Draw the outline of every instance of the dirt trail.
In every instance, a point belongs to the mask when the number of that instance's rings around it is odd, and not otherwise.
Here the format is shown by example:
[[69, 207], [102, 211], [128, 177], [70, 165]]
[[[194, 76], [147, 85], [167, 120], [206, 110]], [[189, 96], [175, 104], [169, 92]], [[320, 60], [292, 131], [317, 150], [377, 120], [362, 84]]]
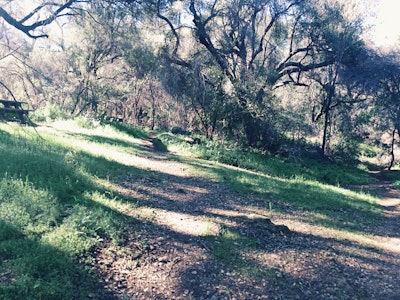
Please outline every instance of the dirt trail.
[[[374, 176], [378, 181], [363, 187], [367, 190], [374, 194], [378, 195], [379, 203], [383, 210], [384, 218], [382, 218], [382, 223], [380, 224], [382, 241], [386, 246], [386, 248], [391, 250], [400, 255], [400, 190], [394, 188], [392, 182], [386, 177], [389, 172], [398, 172], [396, 171], [382, 171], [378, 172], [374, 172]], [[400, 270], [399, 275], [400, 277]]]
[[[378, 182], [374, 184], [370, 184], [366, 189], [377, 192], [380, 196], [380, 205], [384, 206], [385, 214], [388, 217], [399, 218], [400, 214], [400, 191], [395, 189], [390, 181], [385, 178], [385, 172], [379, 172], [375, 174], [376, 179], [377, 177]], [[392, 171], [386, 171], [389, 172], [394, 172]]]
[[[187, 165], [169, 159], [169, 155], [156, 154], [145, 158], [149, 161], [148, 169], [158, 172], [152, 175], [140, 177], [122, 173], [112, 188], [129, 198], [138, 199], [138, 208], [127, 213], [138, 222], [127, 235], [126, 243], [119, 248], [106, 243], [92, 252], [96, 261], [95, 270], [104, 280], [105, 288], [113, 291], [116, 299], [387, 299], [400, 299], [400, 272], [399, 215], [400, 193], [392, 189], [389, 182], [380, 179], [376, 185], [365, 187], [379, 192], [382, 196], [381, 204], [385, 207], [385, 214], [372, 235], [365, 233], [365, 241], [359, 242], [350, 234], [344, 237], [330, 229], [326, 229], [306, 221], [313, 216], [306, 212], [287, 207], [287, 214], [272, 212], [258, 204], [264, 200], [252, 196], [234, 193], [221, 182], [195, 176]], [[236, 230], [240, 235], [255, 241], [255, 246], [232, 243], [228, 253], [218, 253], [222, 242], [230, 243], [220, 238], [226, 228]], [[277, 224], [286, 224], [292, 233], [271, 230], [264, 225], [267, 217]]]

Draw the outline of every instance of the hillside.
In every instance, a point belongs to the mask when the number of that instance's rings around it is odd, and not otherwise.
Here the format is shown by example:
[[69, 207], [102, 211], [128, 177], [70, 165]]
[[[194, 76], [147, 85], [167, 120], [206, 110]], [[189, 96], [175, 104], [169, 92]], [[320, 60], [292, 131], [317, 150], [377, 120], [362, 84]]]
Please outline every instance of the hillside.
[[324, 161], [293, 161], [247, 150], [222, 147], [206, 141], [199, 145], [189, 145], [182, 136], [149, 132], [116, 124], [103, 124], [85, 119], [74, 121], [58, 121], [39, 125], [35, 128], [23, 127], [13, 124], [0, 124], [0, 299], [398, 299], [400, 282], [399, 191], [393, 187], [398, 176], [395, 172], [371, 174], [363, 167], [355, 168]]

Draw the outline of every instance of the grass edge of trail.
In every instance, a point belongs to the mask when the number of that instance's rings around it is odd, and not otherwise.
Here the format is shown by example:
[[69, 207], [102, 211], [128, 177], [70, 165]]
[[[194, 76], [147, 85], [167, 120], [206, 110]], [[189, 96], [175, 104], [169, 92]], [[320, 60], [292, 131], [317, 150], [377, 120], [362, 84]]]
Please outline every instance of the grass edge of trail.
[[[136, 199], [127, 198], [97, 183], [102, 180], [108, 182], [119, 174], [128, 172], [142, 177], [157, 176], [157, 173], [136, 169], [100, 155], [96, 156], [82, 148], [77, 141], [83, 141], [92, 147], [112, 149], [116, 153], [125, 153], [142, 155], [151, 150], [135, 144], [130, 135], [108, 127], [84, 128], [86, 133], [69, 131], [55, 132], [43, 132], [46, 142], [37, 138], [34, 132], [27, 129], [20, 130], [13, 125], [1, 125], [0, 130], [3, 179], [2, 195], [0, 201], [2, 206], [0, 220], [4, 225], [0, 235], [2, 245], [7, 245], [1, 253], [0, 276], [0, 295], [10, 295], [17, 287], [22, 298], [58, 297], [62, 299], [70, 298], [71, 294], [65, 293], [64, 288], [77, 285], [82, 278], [86, 278], [90, 284], [74, 290], [75, 296], [101, 295], [94, 276], [85, 269], [85, 263], [90, 263], [90, 250], [104, 240], [122, 244], [124, 227], [134, 228], [136, 220], [128, 217], [119, 211], [124, 205], [134, 209]], [[285, 202], [298, 208], [321, 213], [325, 216], [321, 221], [326, 223], [326, 217], [333, 221], [328, 227], [354, 230], [353, 226], [339, 226], [340, 222], [345, 223], [350, 219], [336, 221], [335, 217], [340, 210], [349, 211], [358, 208], [347, 200], [341, 205], [327, 201], [322, 205], [316, 205], [318, 199], [335, 200], [326, 196], [333, 193], [336, 197], [341, 194], [338, 187], [307, 179], [301, 176], [291, 176], [287, 173], [281, 177], [276, 174], [262, 173], [269, 165], [262, 165], [263, 170], [249, 171], [217, 165], [192, 159], [186, 161], [178, 158], [194, 168], [201, 168], [222, 182], [242, 193], [254, 194], [264, 199], [263, 208], [269, 210], [271, 201], [278, 203]], [[65, 269], [65, 277], [58, 278], [59, 286], [46, 276], [59, 269]], [[30, 246], [40, 252], [35, 259], [28, 255]], [[15, 191], [18, 185], [21, 191], [10, 199], [10, 191]], [[254, 163], [246, 162], [253, 167], [261, 162], [258, 154]], [[307, 195], [300, 198], [301, 190], [307, 190]], [[279, 159], [272, 162], [278, 170]], [[45, 215], [44, 210], [51, 208], [52, 213]], [[73, 273], [81, 274], [79, 281]], [[227, 151], [230, 157], [227, 161], [232, 158], [232, 151]], [[311, 207], [308, 200], [314, 197]], [[75, 265], [78, 260], [83, 264]], [[299, 166], [300, 172], [305, 166]], [[49, 259], [57, 263], [50, 264]], [[347, 217], [354, 219], [354, 214]], [[35, 197], [41, 200], [32, 201]], [[348, 196], [350, 200], [356, 196]], [[105, 131], [107, 136], [101, 136]]]

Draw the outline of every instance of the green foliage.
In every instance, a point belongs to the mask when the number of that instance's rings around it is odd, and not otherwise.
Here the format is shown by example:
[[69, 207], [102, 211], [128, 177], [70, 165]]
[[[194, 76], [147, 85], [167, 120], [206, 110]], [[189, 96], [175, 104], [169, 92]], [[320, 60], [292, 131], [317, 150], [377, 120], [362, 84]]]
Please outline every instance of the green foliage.
[[55, 196], [62, 200], [68, 201], [86, 188], [88, 183], [83, 173], [81, 162], [75, 159], [74, 153], [68, 150], [42, 140], [33, 135], [28, 139], [17, 136], [13, 138], [1, 131], [0, 134], [3, 139], [3, 146], [0, 150], [0, 168], [14, 177], [25, 178], [33, 183], [39, 188], [46, 189], [53, 192]]
[[89, 129], [93, 129], [99, 126], [101, 122], [96, 119], [89, 117], [77, 117], [79, 118], [75, 118], [75, 123], [76, 121], [77, 125], [83, 128]]
[[33, 122], [44, 122], [53, 121], [59, 119], [67, 119], [67, 114], [63, 111], [59, 105], [48, 104], [45, 107], [34, 110], [33, 112], [29, 114], [30, 117]]
[[369, 158], [374, 158], [378, 156], [381, 152], [382, 150], [376, 146], [370, 145], [363, 143], [365, 144], [360, 144], [360, 155]]
[[[56, 225], [58, 216], [60, 212], [60, 208], [54, 196], [46, 191], [37, 189], [29, 182], [24, 182], [18, 179], [16, 180], [7, 178], [3, 178], [0, 183], [0, 220], [19, 230], [19, 231], [28, 236], [45, 232], [51, 229], [51, 227]], [[7, 234], [3, 232], [0, 232], [0, 240], [7, 240]]]
[[[106, 240], [113, 243], [121, 242], [125, 226], [132, 226], [132, 222], [125, 216], [101, 204], [98, 200], [101, 194], [104, 203], [109, 198], [116, 199], [116, 195], [111, 196], [95, 183], [97, 179], [108, 180], [109, 176], [127, 167], [99, 156], [94, 156], [73, 144], [78, 140], [90, 139], [85, 135], [70, 135], [72, 128], [59, 136], [42, 133], [41, 139], [31, 128], [22, 128], [15, 125], [0, 125], [0, 168], [4, 173], [0, 174], [0, 262], [0, 299], [88, 299], [90, 295], [95, 298], [102, 293], [95, 280], [76, 261], [85, 259], [91, 249]], [[103, 147], [119, 147], [118, 142], [122, 145], [120, 149], [125, 149], [122, 136], [121, 140], [107, 140]], [[80, 130], [98, 130], [97, 126], [89, 129], [80, 121]]]
[[152, 141], [153, 147], [156, 151], [163, 152], [167, 152], [168, 150], [166, 145], [158, 138], [153, 138]]
[[337, 163], [324, 159], [303, 158], [299, 160], [294, 160], [284, 157], [269, 154], [266, 152], [253, 148], [246, 148], [237, 146], [231, 143], [226, 143], [215, 140], [216, 141], [205, 140], [199, 145], [190, 146], [184, 142], [184, 138], [177, 136], [161, 135], [160, 137], [167, 143], [189, 147], [192, 152], [200, 158], [218, 162], [250, 170], [261, 172], [264, 174], [281, 178], [290, 179], [300, 176], [307, 180], [311, 180], [334, 185], [347, 184], [359, 184], [369, 182], [371, 179], [367, 172], [351, 165]]
[[154, 54], [155, 51], [148, 46], [143, 46], [134, 48], [127, 52], [125, 58], [130, 66], [135, 69], [137, 78], [142, 78], [156, 72], [157, 68], [159, 65], [159, 60]]
[[100, 288], [93, 277], [86, 274], [82, 268], [60, 251], [43, 243], [25, 238], [26, 239], [11, 239], [4, 241], [0, 241], [0, 275], [2, 280], [0, 282], [0, 299], [77, 299], [87, 299], [94, 296], [101, 297], [101, 294], [95, 291]]
[[[0, 299], [66, 299], [87, 298], [89, 293], [93, 293], [91, 285], [95, 286], [95, 280], [87, 276], [82, 269], [67, 256], [84, 253], [94, 245], [93, 240], [94, 228], [99, 231], [100, 226], [108, 221], [103, 214], [87, 222], [95, 213], [84, 215], [79, 212], [79, 206], [70, 212], [70, 216], [60, 225], [62, 208], [57, 202], [56, 198], [48, 191], [36, 189], [32, 183], [5, 177], [0, 183], [0, 262], [0, 273], [2, 277], [0, 284]], [[75, 241], [72, 229], [79, 229], [82, 239], [75, 243], [76, 248], [69, 248]], [[71, 226], [64, 232], [60, 229], [65, 228], [64, 224], [70, 225], [72, 218], [77, 220], [75, 227]], [[63, 242], [58, 244], [47, 237], [56, 235]], [[84, 285], [80, 284], [79, 278], [86, 280]]]
[[120, 122], [114, 121], [108, 121], [103, 119], [101, 122], [102, 125], [109, 125], [116, 130], [122, 133], [124, 133], [130, 136], [137, 138], [145, 139], [149, 137], [145, 129], [140, 128], [136, 126], [134, 126]]
[[76, 205], [68, 210], [68, 217], [64, 218], [62, 224], [55, 229], [44, 236], [43, 240], [49, 244], [65, 252], [72, 256], [76, 256], [85, 254], [94, 246], [103, 240], [103, 238], [118, 236], [117, 230], [121, 229], [114, 220], [116, 216], [102, 208], [90, 207], [80, 205]]
[[[333, 219], [337, 219], [336, 225], [340, 226], [341, 222], [338, 219], [342, 217], [348, 221], [351, 221], [352, 216], [346, 214], [346, 212], [351, 213], [356, 210], [362, 215], [366, 216], [379, 214], [379, 208], [375, 204], [375, 199], [368, 195], [360, 195], [342, 188], [306, 179], [303, 176], [299, 175], [290, 179], [267, 175], [262, 173], [246, 172], [242, 170], [233, 170], [215, 167], [214, 172], [221, 177], [235, 189], [241, 191], [252, 192], [261, 196], [267, 201], [273, 199], [279, 200], [309, 211], [317, 211], [322, 212]], [[340, 216], [336, 216], [337, 211], [342, 211]]]
[[[0, 124], [0, 169], [4, 171], [0, 178], [0, 299], [79, 299], [98, 298], [103, 291], [96, 284], [89, 272], [83, 270], [83, 262], [88, 263], [91, 249], [105, 242], [117, 244], [124, 241], [126, 229], [135, 230], [135, 220], [130, 217], [137, 206], [135, 199], [125, 197], [109, 187], [120, 174], [143, 175], [145, 171], [136, 169], [126, 160], [132, 153], [135, 157], [148, 156], [149, 149], [133, 143], [136, 128], [115, 126], [111, 124], [95, 124], [85, 120], [75, 122], [67, 121], [62, 128], [40, 127], [41, 138], [30, 128]], [[326, 160], [290, 160], [253, 149], [201, 138], [201, 144], [188, 144], [183, 135], [159, 134], [153, 141], [158, 140], [165, 150], [169, 145], [190, 151], [202, 159], [178, 158], [198, 169], [202, 170], [240, 192], [259, 195], [258, 207], [279, 213], [289, 206], [293, 209], [310, 212], [316, 216], [307, 222], [350, 231], [363, 231], [365, 226], [376, 221], [380, 211], [372, 196], [339, 188], [337, 184], [364, 183], [370, 180], [365, 169], [345, 167]], [[210, 236], [210, 248], [215, 258], [232, 269], [250, 277], [267, 276], [269, 272], [256, 266], [248, 259], [241, 259], [244, 253], [258, 248], [258, 241], [244, 236], [234, 228], [228, 228], [221, 225], [220, 236]], [[138, 130], [145, 138], [148, 143], [148, 137], [144, 131]], [[358, 223], [351, 226], [347, 223]]]
[[[217, 164], [203, 163], [185, 159], [185, 162], [203, 170], [230, 185], [232, 189], [242, 193], [253, 193], [264, 199], [259, 205], [270, 211], [272, 201], [276, 211], [284, 203], [299, 210], [304, 210], [321, 214], [314, 220], [308, 221], [320, 223], [327, 227], [340, 228], [344, 227], [348, 230], [362, 230], [362, 224], [373, 224], [380, 217], [380, 209], [374, 197], [366, 194], [353, 192], [339, 186], [351, 184], [366, 184], [374, 180], [365, 168], [335, 163], [329, 160], [309, 159], [304, 159], [300, 161], [293, 161], [277, 156], [273, 156], [254, 149], [239, 148], [218, 142], [203, 143], [202, 145], [186, 146], [179, 137], [163, 135], [165, 142], [179, 144], [191, 151], [200, 158], [217, 162]], [[344, 224], [355, 222], [360, 225], [353, 228], [346, 227]], [[230, 168], [218, 163], [228, 164], [240, 168]]]

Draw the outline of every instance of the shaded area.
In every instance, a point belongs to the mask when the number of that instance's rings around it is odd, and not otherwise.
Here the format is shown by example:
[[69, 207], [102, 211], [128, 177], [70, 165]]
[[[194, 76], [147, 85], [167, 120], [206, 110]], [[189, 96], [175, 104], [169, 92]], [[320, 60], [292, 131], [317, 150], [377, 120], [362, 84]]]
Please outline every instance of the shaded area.
[[[113, 293], [106, 290], [101, 279], [86, 266], [89, 261], [88, 250], [102, 240], [112, 240], [116, 243], [124, 238], [124, 227], [134, 228], [134, 221], [119, 213], [94, 201], [89, 195], [96, 193], [105, 195], [106, 191], [92, 182], [92, 176], [104, 178], [128, 168], [105, 159], [42, 140], [37, 137], [25, 138], [0, 131], [0, 167], [2, 171], [0, 175], [0, 210], [0, 299], [115, 299]], [[135, 172], [130, 166], [129, 171]]]
[[[214, 174], [216, 179], [222, 184], [227, 185], [237, 193], [250, 195], [251, 201], [244, 201], [243, 205], [257, 206], [268, 210], [272, 209], [285, 214], [290, 213], [319, 212], [315, 217], [301, 220], [313, 224], [319, 224], [329, 228], [340, 229], [352, 232], [373, 233], [378, 229], [383, 218], [382, 213], [382, 207], [377, 203], [377, 199], [364, 193], [360, 194], [343, 188], [328, 185], [324, 185], [314, 181], [310, 181], [295, 179], [284, 179], [277, 177], [267, 176], [263, 174], [222, 165], [205, 162], [189, 160], [180, 157], [179, 160], [196, 168], [203, 169]], [[394, 232], [388, 232], [388, 234], [398, 234]], [[175, 182], [172, 178], [169, 182]]]
[[[100, 299], [117, 299], [113, 294], [104, 289], [96, 275], [87, 272], [84, 267], [58, 249], [34, 239], [28, 238], [15, 227], [0, 219], [1, 234], [0, 239], [0, 299], [87, 299], [91, 298]], [[23, 251], [23, 249], [29, 249], [29, 251]]]
[[[264, 209], [268, 208], [268, 203], [261, 198], [238, 192], [233, 192], [220, 183], [203, 179], [162, 174], [154, 174], [149, 177], [121, 177], [119, 183], [128, 191], [132, 190], [140, 195], [138, 207], [150, 207], [154, 209], [147, 223], [143, 224], [141, 238], [146, 238], [148, 246], [141, 251], [134, 268], [129, 270], [130, 275], [124, 276], [124, 270], [114, 269], [110, 278], [123, 278], [126, 293], [131, 297], [175, 297], [179, 299], [221, 298], [256, 299], [264, 296], [307, 299], [313, 296], [328, 297], [348, 299], [365, 297], [371, 299], [387, 298], [396, 299], [398, 255], [383, 252], [378, 248], [360, 245], [356, 242], [297, 232], [294, 227], [294, 234], [267, 231], [260, 220], [248, 217], [253, 205]], [[208, 235], [183, 234], [172, 229], [174, 224], [166, 224], [156, 218], [160, 210], [181, 213], [181, 221], [191, 215], [194, 221], [205, 220], [218, 227], [218, 232]], [[333, 213], [328, 215], [331, 221], [326, 222], [325, 218], [319, 223], [332, 228], [349, 228], [352, 232], [369, 233], [367, 226], [373, 227], [369, 220], [362, 221], [365, 216], [375, 218], [372, 223], [379, 221], [382, 215], [368, 212], [360, 212], [360, 222], [355, 230], [351, 225], [341, 225], [341, 220]], [[295, 214], [304, 212], [304, 208], [281, 204], [280, 209], [281, 213]], [[151, 281], [153, 288], [144, 292], [134, 280], [141, 277]], [[349, 212], [355, 208], [350, 205], [341, 209]], [[219, 214], [218, 210], [229, 211], [233, 215]], [[318, 220], [303, 219], [303, 222], [318, 223]], [[189, 226], [188, 223], [182, 222], [180, 227]], [[165, 282], [172, 285], [166, 290]], [[279, 200], [273, 203], [279, 208]], [[353, 216], [347, 216], [350, 220], [354, 221]], [[154, 224], [165, 224], [160, 227]], [[339, 191], [335, 197], [341, 196]], [[141, 249], [136, 244], [135, 249]]]
[[[315, 225], [362, 235], [382, 233], [379, 223], [385, 217], [380, 214], [378, 205], [364, 202], [356, 192], [348, 194], [345, 190], [304, 181], [284, 179], [253, 173], [250, 182], [246, 171], [166, 154], [154, 154], [151, 148], [136, 147], [118, 139], [94, 137], [93, 142], [114, 147], [131, 148], [131, 155], [147, 158], [153, 165], [141, 169], [92, 155], [85, 151], [74, 151], [64, 146], [51, 146], [39, 142], [16, 137], [1, 131], [0, 156], [16, 163], [4, 159], [1, 164], [8, 176], [26, 178], [37, 188], [49, 190], [61, 204], [58, 222], [54, 231], [65, 229], [80, 230], [83, 237], [92, 244], [78, 264], [63, 251], [48, 245], [37, 238], [28, 238], [8, 222], [0, 220], [4, 242], [15, 246], [1, 247], [0, 284], [4, 286], [3, 294], [18, 287], [15, 280], [24, 275], [32, 282], [28, 287], [33, 288], [43, 280], [56, 289], [55, 293], [61, 297], [65, 288], [76, 293], [66, 295], [65, 299], [93, 298], [148, 299], [235, 299], [290, 298], [396, 299], [398, 295], [396, 287], [400, 285], [398, 274], [399, 258], [396, 254], [355, 241], [323, 236], [318, 232], [306, 233], [299, 228], [289, 227], [290, 231], [272, 230], [264, 224], [269, 217], [276, 226], [275, 218], [292, 218], [306, 226]], [[19, 250], [31, 247], [46, 257], [27, 256], [25, 262], [18, 256]], [[45, 264], [52, 268], [48, 274], [55, 276], [66, 270], [59, 286], [46, 277]], [[189, 166], [212, 175], [209, 179], [194, 176], [186, 170]], [[9, 272], [12, 261], [21, 262], [21, 273], [16, 274]], [[75, 138], [86, 140], [89, 136], [76, 134]], [[25, 268], [36, 259], [31, 271]], [[391, 230], [387, 230], [388, 236], [397, 236]], [[99, 283], [93, 273], [102, 277]], [[38, 168], [43, 172], [33, 176]], [[32, 296], [32, 289], [26, 292]]]

